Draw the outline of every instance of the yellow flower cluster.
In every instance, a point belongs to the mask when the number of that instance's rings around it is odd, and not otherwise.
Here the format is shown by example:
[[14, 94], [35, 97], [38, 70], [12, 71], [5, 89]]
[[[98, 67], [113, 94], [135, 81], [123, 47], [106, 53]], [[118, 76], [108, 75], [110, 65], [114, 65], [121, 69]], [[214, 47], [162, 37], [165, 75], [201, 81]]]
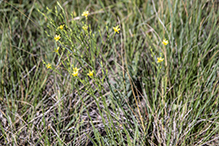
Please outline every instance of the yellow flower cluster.
[[[74, 68], [73, 69], [73, 73], [72, 74], [74, 77], [78, 76], [79, 69], [76, 67]], [[93, 77], [94, 73], [94, 71], [90, 71], [89, 69], [89, 73], [86, 74], [90, 77]]]
[[[79, 69], [76, 67], [73, 68], [72, 76], [77, 77], [79, 73]], [[92, 78], [94, 75], [94, 71], [92, 70], [91, 72], [89, 69], [89, 73], [87, 73], [88, 76]], [[49, 63], [46, 64], [45, 62], [43, 63], [47, 65], [46, 66], [47, 69], [52, 69], [52, 65]]]
[[[73, 69], [73, 73], [71, 74], [75, 77], [78, 76], [78, 71], [80, 70], [76, 67], [74, 68]], [[89, 73], [86, 74], [90, 77], [93, 77], [94, 71], [90, 71], [89, 69]]]
[[[72, 75], [75, 77], [77, 77], [79, 73], [79, 69], [76, 67], [74, 67], [73, 70]], [[118, 24], [117, 26], [113, 27], [113, 29], [115, 33], [119, 33], [120, 29]], [[82, 17], [83, 15], [87, 20], [88, 15], [90, 15], [89, 11], [85, 11], [82, 13]], [[94, 75], [94, 70], [90, 71], [89, 69], [89, 72], [86, 74], [90, 77], [93, 77]], [[54, 37], [54, 38], [56, 42], [60, 40], [61, 38], [61, 36], [56, 34]], [[85, 31], [89, 30], [88, 29], [88, 27], [89, 26], [86, 25], [82, 26], [82, 29]], [[46, 63], [46, 68], [48, 69], [52, 69], [52, 66], [49, 62], [47, 65]], [[64, 24], [59, 26], [58, 27], [57, 29], [63, 30], [65, 25]], [[54, 48], [54, 52], [58, 53], [60, 48], [58, 46], [55, 50]]]
[[[157, 63], [160, 63], [164, 61], [164, 58], [160, 57], [158, 58], [157, 59]], [[167, 41], [169, 40], [163, 39], [162, 44], [166, 46], [169, 42]]]

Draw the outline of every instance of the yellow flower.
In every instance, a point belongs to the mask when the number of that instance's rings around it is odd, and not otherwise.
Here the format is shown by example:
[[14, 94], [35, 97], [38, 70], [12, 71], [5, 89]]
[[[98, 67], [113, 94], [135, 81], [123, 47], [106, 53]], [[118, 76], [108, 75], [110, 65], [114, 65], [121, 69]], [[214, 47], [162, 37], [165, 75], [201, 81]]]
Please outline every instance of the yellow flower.
[[78, 72], [73, 71], [72, 75], [75, 77], [76, 76], [78, 76]]
[[61, 30], [63, 30], [64, 26], [65, 25], [60, 25], [58, 28]]
[[94, 71], [88, 71], [90, 72], [86, 74], [90, 77], [94, 77], [93, 76]]
[[74, 70], [76, 71], [73, 71], [72, 75], [75, 77], [76, 76], [78, 76], [78, 71]]
[[119, 25], [115, 27], [113, 27], [113, 28], [116, 34], [116, 31], [118, 34], [120, 30]]
[[168, 40], [164, 39], [162, 43], [165, 45], [169, 44], [168, 43]]
[[57, 41], [59, 41], [60, 37], [61, 39], [60, 35], [55, 35], [54, 39]]
[[163, 61], [165, 59], [161, 57], [160, 57], [158, 58], [157, 59], [157, 63], [159, 63]]
[[52, 68], [50, 63], [49, 62], [46, 66], [47, 69], [51, 69]]
[[86, 31], [87, 31], [88, 27], [87, 25], [86, 25], [81, 28]]
[[54, 52], [57, 53], [58, 53], [59, 49], [59, 46], [57, 49], [56, 48]]
[[79, 70], [76, 66], [74, 69], [73, 67], [73, 71], [78, 72]]
[[73, 73], [72, 74], [74, 77], [79, 75], [78, 74], [79, 69], [76, 67], [74, 68], [73, 69]]
[[90, 12], [86, 11], [82, 13], [82, 16], [85, 16], [87, 20], [87, 16], [90, 14], [88, 13]]

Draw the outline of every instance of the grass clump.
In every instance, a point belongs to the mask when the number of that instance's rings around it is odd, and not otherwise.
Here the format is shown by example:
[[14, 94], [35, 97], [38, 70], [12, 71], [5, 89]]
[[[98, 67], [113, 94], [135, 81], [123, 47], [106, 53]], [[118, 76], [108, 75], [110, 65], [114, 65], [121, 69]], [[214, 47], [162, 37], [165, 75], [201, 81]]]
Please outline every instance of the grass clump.
[[21, 1], [19, 3], [3, 1], [1, 7], [1, 44], [0, 67], [1, 71], [0, 78], [1, 82], [0, 91], [0, 145], [7, 145], [137, 145], [218, 145], [218, 104], [219, 90], [218, 33], [219, 3], [215, 1], [198, 1], [160, 0], [156, 2], [152, 0], [148, 1], [99, 1], [92, 0], [80, 2], [74, 1], [70, 2], [36, 1], [30, 3]]

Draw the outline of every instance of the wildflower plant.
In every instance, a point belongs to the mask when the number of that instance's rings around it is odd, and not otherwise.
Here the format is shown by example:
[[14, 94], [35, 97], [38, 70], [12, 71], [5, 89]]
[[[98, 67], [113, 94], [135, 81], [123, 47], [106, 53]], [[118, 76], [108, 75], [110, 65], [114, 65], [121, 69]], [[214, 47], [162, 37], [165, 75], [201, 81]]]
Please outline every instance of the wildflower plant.
[[[103, 39], [103, 35], [101, 30], [95, 29], [89, 23], [88, 19], [89, 15], [89, 11], [85, 11], [82, 15], [83, 16], [80, 20], [76, 22], [72, 16], [72, 21], [66, 23], [62, 14], [64, 15], [64, 13], [58, 12], [54, 12], [60, 20], [60, 24], [56, 24], [55, 21], [51, 21], [49, 28], [53, 31], [55, 41], [54, 41], [56, 49], [55, 51], [59, 60], [53, 64], [57, 64], [51, 69], [63, 77], [63, 71], [67, 71], [72, 80], [72, 88], [76, 90], [79, 95], [82, 96], [83, 92], [81, 92], [81, 85], [87, 89], [83, 89], [88, 95], [93, 97], [95, 96], [94, 93], [98, 91], [100, 95], [105, 90], [104, 83], [105, 85], [105, 80], [109, 80], [107, 76], [108, 69], [107, 71], [104, 64], [107, 64], [106, 56], [103, 57], [106, 49], [109, 49], [108, 44], [114, 43], [114, 37], [118, 37], [121, 29], [119, 25], [115, 26], [108, 26], [106, 23], [106, 28], [105, 32], [106, 40]], [[137, 78], [138, 63], [136, 62], [133, 68], [135, 70], [125, 75], [126, 80], [123, 86], [125, 88], [127, 88], [125, 93], [129, 95], [123, 94], [126, 96], [126, 100], [123, 99], [117, 99], [114, 88], [108, 83], [113, 97], [109, 100], [109, 104], [115, 107], [121, 107], [121, 104], [127, 104], [126, 101], [130, 96], [134, 94], [132, 89], [127, 87], [132, 85], [131, 78], [136, 80]], [[161, 74], [162, 70], [164, 58], [160, 57], [157, 57], [157, 53], [151, 50], [154, 60], [154, 64], [157, 69], [157, 74]], [[113, 56], [117, 54], [117, 50], [113, 48], [106, 53]], [[104, 103], [104, 107], [108, 107], [104, 100], [102, 101], [95, 97], [95, 101], [97, 104]], [[133, 96], [132, 104], [137, 105], [138, 98], [137, 94]], [[99, 68], [102, 73], [100, 77], [97, 73], [96, 68]], [[135, 53], [136, 60], [138, 60], [139, 54]], [[144, 128], [142, 118], [139, 121]], [[81, 98], [83, 104], [86, 100]], [[100, 39], [100, 43], [96, 41]], [[61, 12], [64, 9], [60, 8]], [[48, 36], [52, 36], [52, 33], [51, 34]], [[93, 84], [91, 86], [90, 82]], [[102, 48], [101, 50], [98, 48]], [[128, 67], [132, 68], [131, 66]], [[114, 102], [117, 101], [117, 103]]]
[[[97, 38], [102, 38], [102, 31], [98, 30], [87, 29], [91, 27], [87, 20], [89, 16], [89, 11], [84, 11], [82, 15], [86, 20], [84, 23], [83, 18], [78, 22], [74, 21], [74, 14], [72, 14], [72, 20], [70, 23], [66, 23], [64, 15], [65, 15], [64, 10], [58, 2], [58, 8], [57, 6], [54, 13], [51, 9], [47, 9], [52, 13], [56, 15], [61, 24], [58, 24], [48, 16], [41, 12], [50, 22], [48, 27], [50, 30], [51, 34], [47, 33], [49, 37], [53, 35], [56, 50], [53, 51], [57, 54], [58, 62], [55, 62], [56, 66], [52, 67], [48, 67], [60, 75], [62, 75], [63, 70], [67, 71], [71, 75], [73, 80], [77, 77], [78, 81], [74, 84], [78, 84], [77, 82], [83, 83], [87, 84], [88, 82], [83, 81], [88, 79], [85, 78], [88, 76], [97, 82], [103, 83], [103, 78], [102, 80], [95, 78], [94, 71], [97, 66], [100, 66], [100, 60], [104, 59], [100, 54], [101, 50], [99, 49], [100, 45], [107, 47], [105, 43], [97, 45]], [[111, 29], [107, 29], [106, 31], [111, 31], [109, 33], [113, 34], [115, 37], [115, 33], [119, 33], [120, 29], [119, 26], [113, 27], [111, 25]], [[112, 42], [113, 38], [108, 33], [106, 42]], [[104, 79], [107, 71], [103, 71], [103, 77]], [[101, 68], [104, 69], [104, 66]]]
[[[82, 86], [87, 89], [83, 89], [89, 96], [94, 97], [96, 104], [104, 104], [105, 109], [108, 105], [103, 101], [99, 100], [94, 93], [98, 91], [100, 95], [105, 92], [106, 92], [106, 88], [104, 86], [106, 83], [108, 71], [106, 68], [106, 64], [108, 64], [107, 57], [106, 55], [115, 55], [115, 49], [109, 50], [110, 54], [108, 54], [109, 44], [113, 43], [115, 37], [119, 37], [120, 29], [119, 25], [115, 26], [110, 26], [106, 24], [105, 30], [102, 30], [98, 27], [94, 28], [88, 21], [89, 11], [84, 11], [81, 19], [76, 22], [74, 19], [74, 14], [72, 14], [72, 21], [66, 23], [64, 15], [65, 15], [64, 10], [59, 4], [54, 13], [58, 18], [56, 21], [52, 20], [45, 14], [43, 14], [47, 19], [52, 21], [49, 23], [50, 35], [48, 32], [48, 36], [54, 36], [54, 43], [56, 59], [54, 63], [55, 65], [51, 70], [63, 77], [63, 72], [67, 72], [71, 78], [72, 88], [76, 90], [79, 95], [82, 96], [81, 87]], [[116, 106], [113, 100], [110, 100], [110, 104]], [[81, 99], [83, 103], [87, 100]], [[101, 76], [96, 73], [101, 72]], [[106, 39], [103, 39], [103, 34]], [[100, 38], [101, 41], [97, 42]], [[56, 22], [58, 19], [59, 23]], [[97, 70], [95, 69], [100, 68]], [[105, 34], [102, 33], [105, 32]]]

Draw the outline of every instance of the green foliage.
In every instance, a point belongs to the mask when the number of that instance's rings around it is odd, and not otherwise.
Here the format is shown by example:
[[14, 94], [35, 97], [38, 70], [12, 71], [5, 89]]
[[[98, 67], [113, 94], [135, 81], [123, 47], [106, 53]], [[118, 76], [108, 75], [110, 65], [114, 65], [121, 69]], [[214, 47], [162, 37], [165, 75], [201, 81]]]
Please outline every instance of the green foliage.
[[[0, 145], [131, 145], [203, 145], [207, 144], [218, 145], [217, 136], [219, 132], [218, 127], [219, 69], [218, 40], [219, 2], [215, 1], [195, 0], [190, 1], [170, 0], [141, 0], [129, 1], [125, 0], [115, 1], [100, 0], [74, 1], [62, 1], [58, 2], [50, 0], [8, 2], [3, 0], [0, 6], [0, 27], [0, 42], [1, 46], [0, 53]], [[81, 16], [85, 10], [89, 12], [88, 16]], [[162, 44], [164, 39], [168, 39], [168, 44]], [[55, 39], [56, 35], [61, 37]], [[120, 31], [116, 33], [115, 29]]]

